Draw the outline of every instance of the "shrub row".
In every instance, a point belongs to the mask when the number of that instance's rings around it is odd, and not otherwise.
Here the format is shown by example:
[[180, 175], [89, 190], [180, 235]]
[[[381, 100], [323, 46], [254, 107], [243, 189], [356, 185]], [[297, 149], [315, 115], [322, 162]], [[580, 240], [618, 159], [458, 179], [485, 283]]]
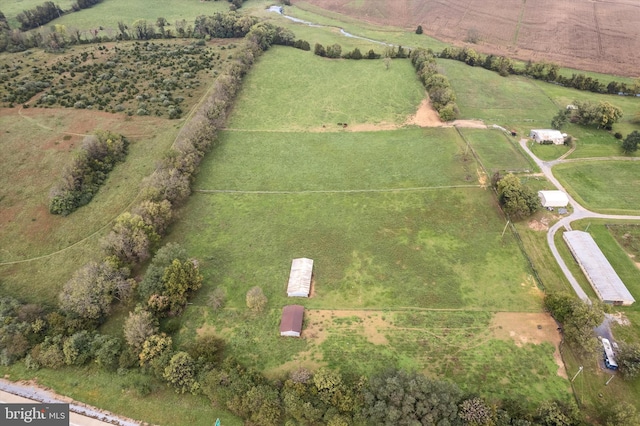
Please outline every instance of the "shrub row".
[[455, 119], [459, 113], [458, 108], [455, 102], [456, 96], [451, 87], [447, 77], [438, 73], [435, 57], [432, 51], [423, 48], [419, 48], [413, 50], [410, 54], [410, 58], [420, 80], [427, 90], [432, 105], [436, 110], [443, 121], [450, 121]]
[[556, 64], [547, 62], [537, 62], [528, 61], [523, 69], [516, 68], [512, 60], [503, 56], [487, 55], [485, 56], [468, 47], [463, 48], [449, 47], [442, 50], [438, 56], [441, 58], [458, 60], [472, 66], [479, 66], [497, 72], [502, 76], [515, 75], [523, 75], [528, 77], [545, 81], [580, 90], [593, 92], [634, 96], [640, 93], [640, 81], [630, 86], [623, 82], [611, 81], [606, 85], [595, 78], [579, 73], [573, 73], [570, 78], [559, 74], [560, 67]]
[[88, 204], [105, 180], [110, 172], [118, 162], [124, 161], [128, 148], [128, 140], [123, 136], [104, 131], [99, 131], [94, 135], [85, 137], [79, 153], [74, 159], [71, 165], [64, 170], [62, 178], [50, 191], [49, 210], [52, 214], [57, 214], [65, 216], [71, 213], [81, 206]]

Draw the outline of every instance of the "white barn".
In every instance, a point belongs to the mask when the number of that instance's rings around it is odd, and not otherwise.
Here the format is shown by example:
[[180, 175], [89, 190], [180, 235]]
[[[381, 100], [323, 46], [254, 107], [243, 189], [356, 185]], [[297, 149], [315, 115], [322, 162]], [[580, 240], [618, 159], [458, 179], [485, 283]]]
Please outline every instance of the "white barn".
[[564, 232], [563, 237], [575, 259], [596, 293], [603, 302], [616, 305], [622, 305], [627, 306], [633, 304], [635, 300], [589, 233], [581, 231], [570, 231]]
[[287, 289], [287, 293], [289, 297], [309, 297], [310, 290], [313, 270], [313, 260], [306, 258], [297, 258], [292, 261], [291, 269]]
[[560, 131], [551, 129], [532, 129], [530, 132], [530, 137], [534, 139], [537, 143], [541, 143], [544, 141], [550, 141], [556, 145], [560, 145], [564, 144], [564, 140], [567, 135], [566, 133], [561, 133]]
[[566, 207], [570, 201], [567, 196], [564, 192], [557, 190], [542, 190], [538, 191], [538, 195], [541, 201], [542, 207]]

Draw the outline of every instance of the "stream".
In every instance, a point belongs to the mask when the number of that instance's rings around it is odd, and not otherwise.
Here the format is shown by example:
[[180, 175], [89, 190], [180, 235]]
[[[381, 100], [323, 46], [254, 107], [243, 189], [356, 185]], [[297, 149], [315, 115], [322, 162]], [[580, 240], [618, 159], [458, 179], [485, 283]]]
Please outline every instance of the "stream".
[[339, 28], [341, 34], [346, 37], [358, 39], [382, 45], [387, 46], [396, 46], [392, 44], [381, 41], [372, 39], [352, 34], [339, 27], [323, 25], [317, 24], [287, 15], [284, 12], [284, 6], [272, 6], [268, 8], [268, 12], [274, 12], [279, 14], [285, 18], [290, 20], [294, 22], [306, 25], [313, 27], [324, 28]]

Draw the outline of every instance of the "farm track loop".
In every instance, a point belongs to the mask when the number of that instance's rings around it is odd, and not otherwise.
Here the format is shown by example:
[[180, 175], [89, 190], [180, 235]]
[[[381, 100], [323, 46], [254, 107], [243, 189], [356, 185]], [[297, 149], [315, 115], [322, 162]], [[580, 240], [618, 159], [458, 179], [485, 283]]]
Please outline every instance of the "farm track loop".
[[630, 158], [626, 157], [600, 157], [581, 159], [560, 159], [547, 162], [539, 159], [529, 148], [527, 144], [528, 139], [521, 139], [520, 144], [523, 149], [533, 160], [551, 183], [559, 190], [565, 192], [573, 209], [571, 214], [561, 219], [548, 229], [547, 236], [547, 243], [553, 255], [565, 276], [579, 298], [588, 303], [592, 302], [565, 263], [556, 246], [554, 237], [557, 231], [562, 228], [567, 231], [572, 231], [571, 223], [577, 220], [589, 218], [640, 221], [640, 215], [618, 215], [597, 213], [587, 209], [577, 202], [554, 176], [552, 170], [554, 165], [570, 162], [578, 162], [601, 161], [621, 159], [635, 161], [640, 160], [640, 158], [634, 157]]

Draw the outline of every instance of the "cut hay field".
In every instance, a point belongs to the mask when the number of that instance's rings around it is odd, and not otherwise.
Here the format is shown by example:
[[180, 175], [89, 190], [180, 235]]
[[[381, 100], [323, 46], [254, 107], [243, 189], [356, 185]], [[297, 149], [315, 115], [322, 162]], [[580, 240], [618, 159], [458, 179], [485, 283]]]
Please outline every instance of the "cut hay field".
[[562, 184], [580, 204], [589, 209], [600, 212], [633, 215], [639, 214], [640, 196], [637, 190], [640, 180], [639, 176], [640, 164], [636, 161], [585, 161], [578, 163], [566, 163], [555, 166], [553, 170], [555, 175]]
[[412, 30], [421, 24], [425, 33], [439, 40], [461, 44], [471, 38], [476, 39], [475, 50], [536, 61], [544, 60], [551, 61], [575, 68], [625, 75], [635, 75], [640, 59], [638, 55], [640, 34], [635, 22], [640, 13], [640, 9], [637, 4], [620, 0], [595, 5], [588, 2], [559, 3], [550, 1], [529, 3], [512, 0], [506, 2], [497, 0], [473, 3], [456, 0], [447, 2], [415, 0], [381, 2], [377, 0], [347, 1], [342, 0], [297, 0], [292, 3], [298, 8], [306, 9], [310, 6], [349, 16], [369, 23], [394, 26]]

